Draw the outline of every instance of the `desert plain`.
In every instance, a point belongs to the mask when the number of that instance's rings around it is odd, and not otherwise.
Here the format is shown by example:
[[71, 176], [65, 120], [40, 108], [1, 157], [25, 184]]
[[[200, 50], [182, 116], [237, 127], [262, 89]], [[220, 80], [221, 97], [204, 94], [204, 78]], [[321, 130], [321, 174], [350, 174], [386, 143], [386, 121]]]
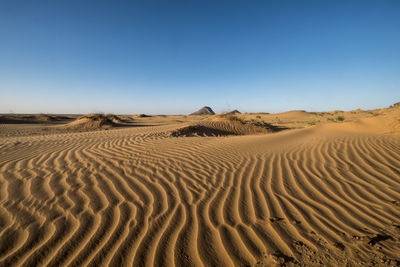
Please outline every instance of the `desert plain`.
[[0, 116], [0, 266], [400, 266], [400, 106], [395, 105], [387, 109], [321, 112], [292, 111], [274, 114], [262, 113], [243, 113], [166, 116], [94, 114], [90, 115], [4, 114]]

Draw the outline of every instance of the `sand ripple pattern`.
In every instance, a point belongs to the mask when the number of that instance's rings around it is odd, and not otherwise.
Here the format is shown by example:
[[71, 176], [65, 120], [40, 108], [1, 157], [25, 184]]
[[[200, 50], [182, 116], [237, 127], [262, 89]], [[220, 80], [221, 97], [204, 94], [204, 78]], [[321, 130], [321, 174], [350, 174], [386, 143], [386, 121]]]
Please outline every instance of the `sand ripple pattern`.
[[[383, 257], [394, 260], [400, 253], [400, 137], [395, 135], [326, 137], [319, 140], [311, 137], [294, 145], [275, 149], [269, 147], [270, 136], [260, 136], [209, 138], [175, 138], [160, 134], [128, 129], [102, 132], [70, 134], [67, 138], [61, 135], [4, 139], [0, 149], [0, 266], [171, 266], [248, 266], [288, 262], [307, 263], [341, 264], [377, 260]], [[256, 144], [243, 151], [243, 140]]]

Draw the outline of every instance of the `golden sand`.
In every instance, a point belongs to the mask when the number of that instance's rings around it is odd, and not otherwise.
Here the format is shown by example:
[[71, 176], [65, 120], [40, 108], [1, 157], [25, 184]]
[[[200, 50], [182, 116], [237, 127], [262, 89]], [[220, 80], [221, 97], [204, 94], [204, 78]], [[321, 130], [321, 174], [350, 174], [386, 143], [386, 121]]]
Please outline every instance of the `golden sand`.
[[49, 123], [41, 121], [29, 124], [29, 117], [16, 124], [17, 118], [2, 118], [4, 123], [0, 125], [0, 266], [109, 266], [265, 266], [282, 265], [328, 266], [387, 265], [400, 264], [400, 108], [392, 108], [367, 112], [360, 110], [350, 112], [312, 113], [298, 111], [275, 114], [236, 114], [244, 121], [257, 120], [286, 130], [273, 132], [253, 131], [247, 132], [238, 126], [244, 135], [174, 137], [171, 133], [188, 126], [227, 127], [214, 116], [127, 116], [120, 120], [113, 118], [118, 127], [85, 131], [70, 128], [73, 118]]

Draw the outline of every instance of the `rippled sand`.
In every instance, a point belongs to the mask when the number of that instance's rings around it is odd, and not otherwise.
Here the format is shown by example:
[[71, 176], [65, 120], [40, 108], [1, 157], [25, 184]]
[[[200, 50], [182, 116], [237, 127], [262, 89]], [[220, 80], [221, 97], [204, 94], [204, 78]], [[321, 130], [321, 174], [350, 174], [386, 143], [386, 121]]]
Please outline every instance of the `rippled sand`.
[[273, 124], [277, 118], [286, 126], [295, 125], [297, 129], [257, 135], [212, 137], [173, 137], [169, 133], [192, 122], [190, 117], [140, 118], [137, 125], [97, 131], [36, 133], [22, 130], [31, 126], [5, 124], [1, 126], [0, 149], [0, 266], [87, 266], [243, 266], [284, 264], [291, 265], [371, 265], [375, 263], [382, 265], [400, 264], [400, 109], [391, 109], [374, 116], [348, 115], [354, 117], [351, 122], [336, 123], [330, 122], [307, 126], [308, 114], [292, 113], [263, 116]]

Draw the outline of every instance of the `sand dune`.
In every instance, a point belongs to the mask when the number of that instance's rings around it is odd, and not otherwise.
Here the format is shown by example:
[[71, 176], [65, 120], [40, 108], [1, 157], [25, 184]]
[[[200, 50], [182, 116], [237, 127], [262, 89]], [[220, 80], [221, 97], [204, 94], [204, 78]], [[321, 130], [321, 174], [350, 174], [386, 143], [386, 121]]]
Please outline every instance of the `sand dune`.
[[231, 114], [226, 114], [224, 115], [220, 115], [214, 116], [208, 119], [196, 122], [184, 127], [176, 129], [171, 132], [171, 136], [176, 136], [174, 137], [183, 136], [218, 136], [239, 135], [260, 134], [264, 134], [280, 130], [279, 128], [267, 123], [263, 123], [258, 121], [246, 121], [235, 116]]
[[[106, 131], [73, 132], [22, 136], [2, 136], [0, 140], [0, 266], [9, 266], [248, 266], [295, 265], [316, 266], [399, 265], [400, 259], [400, 109], [390, 109], [379, 115], [343, 123], [328, 123], [270, 134], [221, 137], [171, 137], [169, 133], [193, 122], [167, 122], [156, 125], [153, 118], [139, 118], [148, 121], [149, 126], [111, 129]], [[210, 120], [214, 125], [222, 122]]]
[[106, 128], [115, 127], [117, 124], [122, 122], [122, 120], [117, 116], [112, 114], [106, 115], [99, 113], [97, 114], [90, 114], [82, 116], [69, 123], [65, 125], [66, 128], [85, 129], [93, 129]]

